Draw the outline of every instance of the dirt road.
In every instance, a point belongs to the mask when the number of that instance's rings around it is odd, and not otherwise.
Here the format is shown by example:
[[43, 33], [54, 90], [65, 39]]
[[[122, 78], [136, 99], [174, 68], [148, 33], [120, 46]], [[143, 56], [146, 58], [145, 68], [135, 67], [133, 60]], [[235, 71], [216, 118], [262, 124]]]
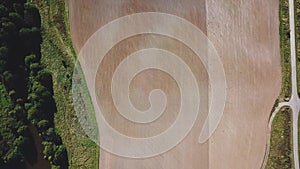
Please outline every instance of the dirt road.
[[[134, 168], [139, 169], [170, 169], [182, 168], [189, 169], [220, 169], [238, 169], [243, 168], [247, 169], [260, 168], [263, 161], [267, 139], [268, 118], [274, 102], [279, 95], [281, 86], [281, 67], [279, 45], [279, 34], [278, 3], [271, 0], [187, 0], [183, 1], [159, 0], [148, 1], [144, 0], [116, 0], [112, 1], [104, 0], [79, 0], [73, 1], [69, 0], [70, 22], [72, 40], [75, 48], [78, 53], [88, 38], [102, 26], [113, 20], [125, 15], [140, 12], [159, 12], [170, 13], [186, 19], [201, 29], [213, 43], [221, 57], [225, 71], [227, 83], [227, 100], [224, 114], [221, 122], [211, 139], [202, 145], [197, 142], [202, 124], [207, 114], [207, 103], [202, 103], [201, 110], [204, 114], [198, 118], [195, 126], [186, 139], [173, 149], [162, 155], [146, 159], [129, 159], [113, 155], [101, 149], [100, 154], [100, 169]], [[194, 57], [194, 53], [187, 47], [175, 40], [157, 35], [140, 35], [126, 39], [118, 44], [106, 55], [101, 68], [98, 72], [96, 81], [97, 93], [102, 93], [106, 97], [98, 102], [109, 112], [104, 115], [107, 121], [117, 130], [126, 135], [137, 137], [153, 136], [167, 128], [176, 117], [178, 107], [171, 106], [159, 120], [149, 126], [137, 125], [123, 119], [112, 105], [111, 96], [108, 89], [113, 72], [121, 61], [131, 53], [145, 48], [154, 47], [162, 48], [182, 56], [196, 75], [202, 97], [207, 97], [209, 86], [207, 73], [201, 62]], [[143, 109], [147, 107], [147, 100], [141, 96], [146, 98], [150, 90], [158, 87], [166, 91], [171, 105], [176, 105], [179, 94], [175, 83], [169, 76], [158, 71], [143, 72], [132, 84], [132, 88], [136, 88], [132, 94], [132, 100], [139, 108]]]

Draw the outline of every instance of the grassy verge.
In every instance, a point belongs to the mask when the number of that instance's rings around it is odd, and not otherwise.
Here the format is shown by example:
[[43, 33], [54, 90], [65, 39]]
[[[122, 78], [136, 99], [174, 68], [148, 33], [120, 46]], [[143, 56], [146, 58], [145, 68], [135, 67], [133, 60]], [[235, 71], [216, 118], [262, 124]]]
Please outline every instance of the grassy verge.
[[43, 42], [41, 46], [42, 58], [42, 62], [52, 74], [53, 78], [54, 97], [57, 104], [58, 111], [55, 116], [55, 127], [62, 138], [64, 144], [67, 148], [69, 160], [70, 168], [87, 168], [89, 169], [98, 168], [99, 150], [98, 146], [86, 136], [77, 118], [73, 105], [72, 95], [71, 91], [72, 87], [72, 78], [74, 66], [76, 60], [76, 56], [69, 35], [67, 2], [63, 0], [33, 0], [32, 2], [37, 6], [41, 14]]
[[269, 169], [290, 169], [294, 168], [293, 164], [292, 137], [292, 121], [291, 123], [292, 116], [292, 112], [290, 108], [284, 107], [276, 114], [276, 115], [273, 120], [272, 127], [270, 145], [270, 150], [266, 167], [264, 168]]
[[282, 66], [282, 89], [281, 94], [279, 98], [279, 102], [286, 101], [290, 100], [292, 88], [291, 83], [291, 69], [290, 48], [290, 42], [289, 17], [288, 0], [280, 0], [279, 14], [280, 18], [280, 43], [280, 47]]

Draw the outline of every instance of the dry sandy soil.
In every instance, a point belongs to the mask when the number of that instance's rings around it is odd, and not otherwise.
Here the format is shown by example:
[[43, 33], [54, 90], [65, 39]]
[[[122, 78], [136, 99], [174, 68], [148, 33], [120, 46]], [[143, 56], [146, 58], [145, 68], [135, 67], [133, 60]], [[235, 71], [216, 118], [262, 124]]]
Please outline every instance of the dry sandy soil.
[[[142, 0], [69, 0], [71, 35], [74, 46], [78, 54], [88, 38], [102, 26], [113, 20], [122, 16], [139, 12], [161, 12], [174, 14], [186, 19], [200, 28], [209, 38], [216, 48], [224, 65], [227, 83], [227, 100], [222, 120], [214, 134], [207, 143], [201, 144], [197, 143], [201, 127], [207, 114], [207, 102], [201, 102], [201, 116], [199, 116], [193, 129], [186, 139], [173, 149], [162, 155], [151, 158], [138, 160], [124, 158], [113, 155], [103, 150], [100, 151], [100, 169], [183, 169], [242, 169], [259, 169], [263, 163], [267, 139], [268, 120], [273, 105], [280, 92], [281, 84], [281, 71], [279, 45], [279, 35], [278, 2], [273, 0], [171, 0], [154, 0], [150, 1]], [[152, 88], [162, 88], [168, 96], [168, 107], [160, 119], [146, 126], [131, 123], [120, 116], [117, 111], [112, 105], [111, 95], [108, 89], [111, 82], [112, 74], [120, 62], [131, 53], [145, 48], [154, 47], [165, 49], [181, 56], [184, 61], [190, 66], [197, 79], [201, 93], [201, 98], [207, 98], [209, 85], [207, 73], [201, 62], [188, 47], [173, 39], [157, 35], [138, 35], [124, 40], [112, 48], [103, 60], [101, 68], [97, 72], [96, 86], [102, 86], [96, 89], [97, 95], [106, 96], [97, 98], [98, 103], [105, 107], [108, 114], [104, 114], [105, 118], [116, 130], [129, 136], [142, 137], [155, 135], [160, 131], [165, 130], [174, 120], [177, 114], [179, 97], [178, 88], [171, 77], [160, 71], [151, 70], [143, 72], [134, 79], [131, 85], [131, 98], [136, 107], [143, 109], [148, 108], [147, 96]]]

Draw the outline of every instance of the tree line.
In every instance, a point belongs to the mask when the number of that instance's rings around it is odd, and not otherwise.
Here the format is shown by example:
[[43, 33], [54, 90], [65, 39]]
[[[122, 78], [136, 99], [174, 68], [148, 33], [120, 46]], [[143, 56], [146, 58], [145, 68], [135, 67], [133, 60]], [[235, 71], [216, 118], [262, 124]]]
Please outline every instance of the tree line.
[[40, 43], [42, 43], [41, 30], [41, 21], [38, 9], [24, 0], [1, 0], [0, 4], [0, 76], [1, 84], [4, 84], [6, 90], [13, 105], [2, 105], [7, 108], [0, 111], [0, 153], [1, 157], [0, 162], [0, 168], [25, 168], [27, 163], [35, 160], [32, 160], [34, 149], [33, 140], [28, 126], [33, 125], [36, 127], [43, 141], [44, 149], [44, 158], [50, 161], [54, 168], [67, 168], [68, 164], [67, 152], [60, 137], [56, 132], [54, 126], [54, 115], [57, 110], [55, 102], [53, 98], [52, 75], [44, 67], [41, 63]]

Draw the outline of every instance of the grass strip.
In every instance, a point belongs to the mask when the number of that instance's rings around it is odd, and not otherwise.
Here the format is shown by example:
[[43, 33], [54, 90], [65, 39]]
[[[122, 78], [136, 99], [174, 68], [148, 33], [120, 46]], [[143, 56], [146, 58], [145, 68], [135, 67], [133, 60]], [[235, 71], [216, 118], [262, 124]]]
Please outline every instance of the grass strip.
[[281, 54], [282, 70], [282, 90], [279, 98], [279, 102], [286, 101], [290, 100], [292, 88], [291, 83], [291, 68], [290, 47], [290, 38], [289, 19], [289, 15], [288, 0], [280, 0], [279, 12], [280, 20], [280, 29], [279, 27], [280, 35], [280, 50]]
[[[272, 122], [271, 130], [270, 147], [267, 163], [265, 169], [289, 169], [294, 168], [293, 164], [292, 137], [292, 112], [290, 108], [284, 107], [279, 110], [279, 111], [275, 116]], [[280, 26], [279, 30], [280, 34], [280, 47], [282, 67], [282, 90], [280, 95], [278, 99], [274, 105], [278, 105], [278, 102], [289, 101], [292, 92], [291, 75], [290, 40], [289, 17], [289, 0], [279, 0], [279, 8]], [[274, 109], [271, 111], [274, 112]]]
[[272, 127], [270, 145], [270, 149], [268, 157], [268, 160], [265, 169], [290, 169], [294, 168], [293, 164], [292, 137], [292, 113], [291, 109], [287, 107], [282, 107], [278, 112], [274, 118], [272, 123]]
[[72, 94], [71, 92], [72, 86], [72, 77], [74, 68], [76, 61], [76, 55], [71, 42], [69, 31], [67, 1], [61, 0], [31, 0], [38, 8], [41, 13], [43, 42], [41, 46], [42, 58], [42, 62], [52, 74], [53, 78], [54, 98], [57, 104], [58, 111], [55, 116], [55, 127], [62, 138], [64, 144], [67, 148], [70, 168], [87, 168], [89, 169], [98, 168], [99, 152], [99, 147], [89, 138], [87, 136], [82, 128], [74, 110]]

